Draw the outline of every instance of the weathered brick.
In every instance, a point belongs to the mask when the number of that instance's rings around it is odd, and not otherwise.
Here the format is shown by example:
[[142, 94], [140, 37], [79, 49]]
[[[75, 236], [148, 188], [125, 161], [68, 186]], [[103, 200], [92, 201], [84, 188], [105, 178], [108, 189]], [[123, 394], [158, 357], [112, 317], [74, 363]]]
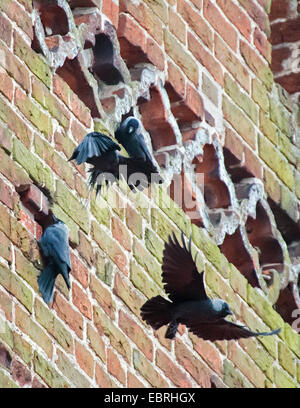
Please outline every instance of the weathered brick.
[[229, 19], [238, 29], [244, 36], [250, 43], [251, 35], [251, 21], [246, 13], [231, 0], [217, 0], [218, 5], [224, 12]]
[[138, 240], [134, 240], [133, 251], [133, 255], [137, 262], [142, 266], [158, 285], [162, 287], [161, 274], [161, 268], [159, 264], [155, 258], [148, 252], [146, 250], [140, 243]]
[[[187, 377], [185, 372], [174, 363], [174, 359], [173, 361], [163, 352], [159, 349], [158, 349], [156, 353], [156, 364], [174, 384], [175, 386], [183, 388], [191, 387], [191, 383], [189, 379]], [[178, 363], [182, 364], [182, 360]], [[178, 355], [177, 358], [178, 360]]]
[[11, 103], [13, 96], [13, 82], [12, 80], [5, 71], [5, 70], [0, 67], [0, 92], [2, 92], [4, 96], [6, 96], [9, 100]]
[[120, 243], [120, 245], [128, 251], [131, 251], [131, 237], [129, 232], [125, 225], [117, 218], [116, 217], [112, 217], [112, 234], [115, 239]]
[[194, 84], [198, 85], [199, 79], [199, 72], [196, 60], [192, 58], [174, 36], [167, 31], [165, 31], [164, 38], [165, 45], [165, 49], [167, 53], [172, 59], [183, 71], [187, 76]]
[[76, 359], [80, 367], [86, 372], [88, 376], [92, 378], [93, 377], [94, 369], [94, 365], [95, 363], [92, 354], [87, 350], [85, 346], [80, 343], [76, 341], [75, 344], [75, 353]]
[[56, 311], [59, 317], [76, 333], [79, 338], [83, 338], [83, 318], [81, 314], [73, 309], [72, 307], [60, 294], [56, 293], [54, 300], [53, 307]]
[[300, 358], [300, 335], [293, 330], [288, 323], [285, 323], [284, 326], [284, 335], [285, 341], [291, 350], [295, 353], [298, 358]]
[[1, 369], [0, 369], [0, 388], [18, 388], [18, 385]]
[[72, 286], [72, 296], [73, 304], [78, 308], [81, 313], [89, 319], [92, 319], [92, 306], [87, 294], [75, 283], [73, 283]]
[[269, 101], [267, 87], [266, 89], [265, 85], [255, 78], [252, 81], [252, 97], [255, 102], [266, 112], [270, 111], [269, 110]]
[[135, 375], [128, 371], [127, 374], [127, 387], [130, 388], [144, 388], [145, 386]]
[[214, 82], [215, 81], [211, 81], [209, 77], [203, 72], [202, 77], [202, 90], [207, 97], [212, 101], [215, 106], [219, 106], [219, 91], [217, 87]]
[[121, 384], [125, 385], [126, 379], [126, 375], [123, 368], [122, 367], [119, 359], [117, 355], [110, 349], [108, 349], [107, 356], [107, 368], [108, 372], [118, 379], [118, 380]]
[[128, 363], [131, 357], [131, 350], [130, 345], [127, 339], [123, 333], [116, 326], [112, 320], [108, 318], [102, 310], [98, 307], [94, 306], [94, 323], [98, 330], [101, 335], [107, 336], [110, 342], [111, 346], [123, 356]]
[[13, 351], [17, 353], [22, 359], [26, 364], [29, 364], [32, 360], [33, 353], [32, 346], [25, 340], [23, 335], [18, 333], [19, 332], [15, 331], [13, 333]]
[[126, 211], [126, 223], [128, 227], [137, 237], [142, 238], [143, 234], [143, 219], [141, 215], [131, 206], [127, 204]]
[[99, 279], [97, 279], [94, 275], [90, 275], [90, 290], [93, 296], [106, 313], [111, 319], [114, 319], [116, 306], [114, 301], [111, 295], [111, 292], [107, 289], [105, 287]]
[[69, 239], [73, 246], [77, 246], [79, 243], [79, 227], [64, 211], [60, 206], [54, 203], [52, 206], [53, 213], [66, 224], [69, 230]]
[[12, 321], [12, 304], [13, 302], [10, 296], [3, 291], [1, 289], [0, 294], [0, 311], [1, 309], [4, 313], [5, 317], [8, 321]]
[[256, 24], [260, 27], [261, 30], [267, 34], [267, 37], [270, 33], [270, 26], [267, 13], [253, 0], [239, 0], [239, 1], [243, 7], [244, 7], [250, 18], [252, 18]]
[[223, 366], [224, 375], [223, 379], [224, 383], [230, 388], [254, 388], [254, 386], [244, 377], [239, 372], [230, 361], [224, 359]]
[[98, 384], [100, 388], [117, 388], [117, 386], [116, 384], [109, 376], [99, 364], [96, 364], [95, 375], [96, 383]]
[[74, 356], [71, 361], [64, 353], [59, 350], [57, 350], [57, 367], [62, 373], [70, 382], [72, 384], [77, 388], [88, 388], [90, 387], [90, 383], [83, 374], [82, 375], [76, 367], [75, 369], [75, 365]]
[[281, 369], [277, 368], [279, 367], [274, 367], [274, 382], [277, 388], [297, 388], [297, 384]]
[[296, 358], [295, 356], [284, 343], [280, 342], [279, 341], [278, 348], [278, 359], [281, 366], [293, 377], [295, 376], [296, 372]]
[[176, 36], [179, 41], [184, 44], [186, 44], [186, 37], [187, 29], [186, 24], [179, 14], [175, 12], [172, 8], [169, 8], [169, 28], [172, 34]]
[[150, 384], [153, 387], [164, 388], [168, 387], [168, 384], [166, 380], [162, 378], [162, 377], [158, 372], [153, 366], [141, 352], [137, 350], [133, 350], [133, 362], [134, 368], [138, 371], [140, 375], [146, 379]]
[[146, 275], [142, 268], [139, 267], [136, 263], [132, 261], [130, 267], [130, 278], [135, 287], [139, 290], [148, 298], [150, 298], [157, 295], [162, 293], [161, 289]]
[[278, 143], [279, 132], [277, 127], [263, 111], [260, 111], [260, 129], [262, 132], [273, 144], [277, 145]]
[[35, 292], [38, 292], [38, 288], [37, 279], [40, 273], [40, 271], [25, 257], [24, 257], [20, 251], [16, 249], [15, 252], [15, 263], [16, 271], [22, 278], [28, 282], [30, 286], [34, 289]]
[[13, 1], [9, 0], [11, 1], [4, 2], [1, 5], [1, 9], [3, 9], [8, 17], [12, 20], [16, 22], [19, 27], [26, 33], [31, 40], [33, 39], [33, 27], [32, 22], [31, 15], [25, 11], [23, 9], [17, 1]]
[[222, 360], [219, 351], [209, 342], [198, 337], [190, 333], [189, 336], [193, 344], [194, 349], [201, 357], [212, 369], [214, 371], [221, 376], [222, 376], [223, 368]]
[[98, 332], [89, 324], [87, 326], [87, 336], [89, 343], [91, 347], [99, 358], [105, 363], [106, 359], [105, 346], [105, 344]]
[[12, 36], [12, 24], [8, 19], [3, 13], [0, 13], [0, 37], [3, 42], [9, 47], [11, 46]]

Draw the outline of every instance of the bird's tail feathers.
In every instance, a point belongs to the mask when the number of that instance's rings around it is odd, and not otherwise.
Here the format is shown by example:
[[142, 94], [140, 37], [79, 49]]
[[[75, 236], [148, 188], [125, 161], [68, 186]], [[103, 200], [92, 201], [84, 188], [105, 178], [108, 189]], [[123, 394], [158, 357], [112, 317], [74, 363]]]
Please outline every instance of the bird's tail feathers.
[[156, 296], [147, 301], [141, 308], [141, 315], [142, 319], [146, 321], [150, 326], [156, 330], [165, 325], [171, 322], [173, 318], [173, 312], [174, 308], [173, 304], [169, 301], [160, 296]]
[[38, 281], [39, 289], [45, 302], [48, 303], [52, 301], [53, 300], [54, 286], [57, 275], [57, 274], [55, 266], [51, 263], [49, 263], [43, 270], [40, 275], [39, 274]]

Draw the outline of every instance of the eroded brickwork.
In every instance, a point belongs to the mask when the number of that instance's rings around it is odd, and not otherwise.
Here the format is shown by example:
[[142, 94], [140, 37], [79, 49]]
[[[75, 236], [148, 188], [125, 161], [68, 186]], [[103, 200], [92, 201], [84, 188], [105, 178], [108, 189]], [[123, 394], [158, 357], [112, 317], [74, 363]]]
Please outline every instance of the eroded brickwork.
[[[298, 107], [293, 97], [275, 83], [270, 66], [272, 50], [269, 36], [275, 32], [269, 20], [270, 1], [190, 0], [60, 0], [46, 1], [0, 1], [0, 202], [0, 387], [300, 387], [300, 338], [291, 327], [298, 315], [291, 314], [299, 308], [299, 203], [300, 195]], [[182, 325], [174, 343], [164, 338], [165, 327], [155, 332], [141, 321], [140, 308], [147, 298], [163, 293], [161, 275], [163, 245], [170, 232], [181, 230], [192, 239], [199, 269], [204, 269], [209, 294], [227, 300], [237, 319], [255, 331], [283, 328], [276, 337], [210, 343], [193, 336]], [[119, 121], [132, 113], [141, 120], [144, 134], [166, 181], [162, 188], [155, 187], [138, 194], [129, 193], [125, 185], [112, 187], [97, 199], [87, 188], [87, 168], [66, 161], [88, 131], [97, 130], [112, 135]], [[42, 266], [37, 241], [47, 223], [49, 208], [69, 226], [72, 264], [70, 293], [61, 278], [57, 280], [53, 304], [45, 305], [38, 290], [37, 279]], [[192, 206], [182, 202], [182, 188], [175, 188], [181, 182]], [[274, 0], [271, 16], [272, 21], [278, 17]]]

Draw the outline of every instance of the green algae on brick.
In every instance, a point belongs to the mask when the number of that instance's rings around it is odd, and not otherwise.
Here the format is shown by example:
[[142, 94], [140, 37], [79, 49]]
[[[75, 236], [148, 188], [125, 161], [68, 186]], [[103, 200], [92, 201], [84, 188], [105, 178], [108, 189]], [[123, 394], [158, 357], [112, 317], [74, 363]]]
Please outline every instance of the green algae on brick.
[[47, 361], [36, 351], [35, 351], [33, 360], [34, 368], [38, 375], [52, 388], [69, 388], [70, 386], [66, 380], [59, 374], [49, 361]]

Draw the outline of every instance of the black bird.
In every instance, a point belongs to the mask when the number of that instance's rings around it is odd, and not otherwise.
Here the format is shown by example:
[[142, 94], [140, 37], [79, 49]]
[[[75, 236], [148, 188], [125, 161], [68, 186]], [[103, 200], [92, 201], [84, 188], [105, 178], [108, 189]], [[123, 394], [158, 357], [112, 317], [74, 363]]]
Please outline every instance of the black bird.
[[158, 170], [149, 151], [143, 136], [141, 132], [141, 126], [139, 121], [133, 116], [129, 116], [118, 127], [115, 132], [115, 136], [118, 141], [126, 150], [130, 157], [141, 158], [145, 161], [153, 174], [154, 181], [161, 184], [164, 181], [160, 175]]
[[46, 265], [39, 276], [38, 281], [39, 289], [45, 302], [50, 302], [53, 300], [54, 286], [58, 274], [62, 275], [69, 290], [70, 288], [69, 273], [71, 269], [69, 246], [69, 231], [67, 226], [59, 219], [53, 215], [53, 224], [52, 224], [46, 228], [41, 238], [38, 242]]
[[141, 309], [141, 317], [156, 330], [165, 325], [169, 325], [164, 337], [171, 339], [175, 337], [179, 323], [186, 325], [192, 333], [205, 340], [230, 340], [255, 336], [267, 336], [279, 333], [280, 329], [269, 332], [254, 332], [249, 330], [244, 326], [236, 324], [226, 320], [225, 317], [233, 314], [226, 302], [220, 299], [209, 299], [205, 290], [203, 278], [204, 272], [198, 273], [196, 265], [191, 253], [191, 240], [190, 238], [188, 249], [182, 232], [182, 238], [183, 248], [179, 243], [174, 233], [172, 239], [169, 235], [169, 242], [165, 244], [163, 256], [162, 276], [165, 290], [171, 301], [169, 301], [160, 296], [153, 297], [144, 304]]
[[92, 188], [97, 183], [97, 194], [101, 189], [102, 185], [112, 183], [116, 180], [118, 180], [123, 176], [129, 186], [133, 190], [137, 189], [141, 190], [149, 185], [151, 181], [151, 176], [154, 168], [146, 162], [140, 157], [132, 158], [121, 155], [118, 151], [121, 150], [120, 146], [114, 142], [111, 138], [101, 133], [95, 132], [88, 133], [81, 143], [77, 147], [69, 160], [75, 160], [79, 164], [86, 162], [94, 165], [89, 171], [91, 174], [89, 182]]

